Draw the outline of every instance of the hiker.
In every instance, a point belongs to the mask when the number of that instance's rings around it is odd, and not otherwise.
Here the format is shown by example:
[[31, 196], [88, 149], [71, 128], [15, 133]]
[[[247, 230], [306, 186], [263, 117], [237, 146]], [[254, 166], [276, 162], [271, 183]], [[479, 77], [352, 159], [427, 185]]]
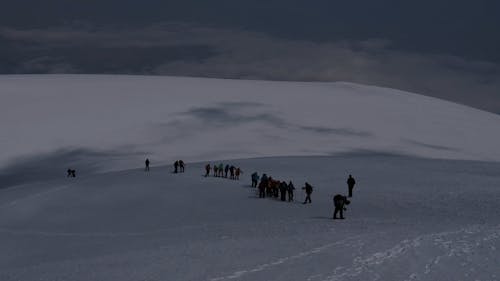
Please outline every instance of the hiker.
[[294, 200], [293, 201], [294, 196], [294, 192], [295, 188], [292, 182], [293, 181], [290, 181], [287, 187], [288, 195], [288, 200], [289, 202], [293, 202]]
[[238, 180], [239, 180], [239, 177], [241, 173], [242, 175], [243, 171], [238, 167], [235, 172], [235, 179]]
[[312, 203], [311, 197], [310, 197], [313, 190], [313, 188], [310, 184], [306, 182], [304, 187], [302, 187], [303, 191], [304, 189], [306, 193], [306, 197], [304, 202], [302, 203], [304, 204], [308, 203], [306, 202]]
[[232, 164], [229, 169], [230, 173], [230, 179], [234, 179], [235, 175], [234, 176], [235, 170], [235, 168]]
[[71, 177], [76, 177], [76, 170], [72, 169], [74, 170], [71, 170]]
[[225, 178], [228, 178], [229, 166], [227, 163], [224, 170], [225, 174]]
[[224, 166], [221, 162], [218, 167], [219, 175], [219, 177], [223, 177], [224, 171]]
[[174, 173], [178, 173], [179, 161], [175, 161], [174, 166]]
[[252, 183], [252, 187], [257, 187], [257, 185], [259, 180], [259, 176], [257, 172], [255, 172], [251, 175]]
[[218, 167], [215, 163], [213, 167], [214, 173], [214, 177], [217, 177], [218, 175]]
[[259, 198], [265, 198], [266, 196], [266, 191], [268, 184], [268, 180], [266, 174], [263, 174], [262, 178], [259, 185], [258, 184], [259, 194]]
[[259, 198], [266, 198], [267, 181], [267, 179], [265, 180], [261, 180], [259, 184]]
[[338, 194], [334, 196], [333, 200], [335, 209], [334, 208], [333, 219], [337, 219], [337, 213], [340, 213], [340, 219], [344, 219], [343, 212], [344, 210], [345, 212], [346, 208], [345, 206], [350, 204], [350, 201], [346, 198], [348, 197]]
[[349, 175], [348, 180], [347, 178], [348, 192], [348, 196], [351, 197], [352, 197], [352, 191], [355, 184], [356, 183], [354, 177], [353, 179], [352, 175]]
[[207, 164], [205, 167], [205, 172], [206, 170], [205, 177], [208, 177], [210, 172], [211, 168], [210, 164]]
[[145, 161], [145, 171], [149, 171], [151, 169], [149, 168], [150, 162], [148, 158], [147, 158]]
[[67, 171], [67, 177], [71, 177], [72, 175], [72, 171], [73, 170], [69, 169]]
[[185, 164], [183, 160], [179, 160], [179, 165], [181, 174], [182, 173], [184, 173], [185, 169]]
[[287, 191], [288, 187], [285, 181], [282, 181], [279, 186], [280, 195], [281, 201], [286, 201], [286, 199]]

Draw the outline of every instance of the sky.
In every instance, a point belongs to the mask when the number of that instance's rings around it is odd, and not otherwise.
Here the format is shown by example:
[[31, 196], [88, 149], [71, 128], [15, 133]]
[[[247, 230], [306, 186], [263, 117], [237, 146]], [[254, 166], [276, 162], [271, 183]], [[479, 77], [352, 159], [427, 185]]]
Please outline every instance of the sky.
[[85, 0], [20, 0], [3, 3], [0, 12], [0, 74], [46, 73], [103, 73], [194, 76], [225, 78], [303, 81], [345, 81], [389, 87], [415, 92], [449, 100], [500, 114], [500, 1], [424, 1], [356, 0], [351, 1], [247, 0], [180, 1], [160, 0]]

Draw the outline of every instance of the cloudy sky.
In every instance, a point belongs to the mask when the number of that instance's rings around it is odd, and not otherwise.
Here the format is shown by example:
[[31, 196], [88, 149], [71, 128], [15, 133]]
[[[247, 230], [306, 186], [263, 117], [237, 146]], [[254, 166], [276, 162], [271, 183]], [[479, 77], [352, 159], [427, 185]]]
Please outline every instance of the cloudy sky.
[[0, 11], [0, 73], [101, 73], [179, 75], [230, 78], [312, 81], [347, 81], [391, 87], [421, 93], [462, 103], [500, 114], [500, 15], [500, 1], [430, 1], [354, 0], [350, 1], [248, 0], [175, 1], [167, 0], [17, 0], [2, 3]]

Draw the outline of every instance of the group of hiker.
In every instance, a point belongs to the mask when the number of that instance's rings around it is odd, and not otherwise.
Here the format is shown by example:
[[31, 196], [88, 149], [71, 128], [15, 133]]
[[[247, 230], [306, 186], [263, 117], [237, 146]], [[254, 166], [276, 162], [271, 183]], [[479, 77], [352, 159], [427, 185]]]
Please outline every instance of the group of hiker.
[[76, 170], [72, 169], [68, 169], [67, 172], [67, 177], [76, 177]]
[[[295, 187], [292, 181], [287, 182], [285, 181], [276, 180], [264, 173], [261, 178], [259, 184], [259, 176], [257, 172], [254, 172], [251, 177], [252, 179], [252, 187], [257, 187], [259, 192], [259, 198], [271, 197], [276, 198], [280, 198], [281, 202], [282, 201], [294, 202], [294, 195]], [[311, 196], [313, 188], [307, 181], [302, 189], [306, 191], [306, 196], [305, 200], [302, 204], [312, 203]]]
[[[259, 194], [259, 198], [272, 197], [276, 198], [280, 198], [281, 202], [282, 201], [294, 202], [294, 192], [295, 188], [291, 180], [287, 185], [286, 181], [281, 181], [273, 179], [271, 176], [267, 176], [267, 174], [263, 174], [259, 184], [259, 178], [260, 178], [257, 172], [255, 172], [251, 175], [252, 181], [252, 187], [258, 188]], [[286, 199], [288, 194], [288, 200]]]
[[[173, 165], [174, 166], [174, 170], [173, 173], [184, 173], [185, 169], [185, 164], [183, 160], [176, 160]], [[145, 164], [145, 171], [149, 171], [150, 169], [150, 160], [147, 158], [146, 157]]]
[[[288, 182], [284, 181], [276, 180], [264, 173], [261, 178], [257, 172], [251, 173], [252, 188], [258, 188], [259, 198], [271, 197], [283, 201], [293, 202], [295, 187], [291, 180]], [[235, 180], [239, 180], [239, 176], [244, 172], [240, 168], [232, 165], [220, 163], [219, 165], [215, 164], [212, 167], [209, 163], [205, 167], [205, 177], [209, 176], [211, 171], [213, 170], [213, 177], [219, 177], [228, 178]], [[356, 182], [352, 175], [349, 175], [347, 180], [348, 192], [348, 197], [337, 193], [333, 198], [334, 208], [333, 219], [337, 219], [337, 214], [339, 214], [339, 219], [344, 219], [343, 212], [351, 202], [348, 198], [353, 197], [353, 189]], [[306, 181], [302, 188], [305, 192], [306, 196], [303, 204], [312, 203], [311, 195], [313, 191], [313, 186]], [[174, 173], [183, 173], [185, 170], [185, 164], [183, 160], [176, 160], [174, 163]], [[67, 169], [67, 177], [76, 177], [76, 170], [72, 169]], [[145, 171], [150, 171], [150, 159], [145, 159]]]
[[208, 163], [205, 167], [205, 177], [209, 176], [211, 171], [213, 170], [213, 176], [215, 177], [219, 177], [228, 178], [228, 177], [233, 180], [239, 180], [240, 175], [244, 172], [240, 169], [240, 168], [233, 165], [226, 164], [220, 163], [219, 165], [215, 164], [212, 166]]
[[[258, 188], [259, 194], [259, 198], [271, 197], [278, 198], [282, 201], [287, 201], [287, 194], [288, 196], [288, 202], [294, 202], [294, 192], [295, 188], [291, 180], [290, 182], [276, 180], [266, 174], [263, 174], [261, 179], [256, 171], [251, 175], [252, 185], [253, 188]], [[336, 194], [333, 199], [335, 210], [334, 208], [333, 219], [337, 219], [337, 214], [339, 214], [339, 219], [344, 219], [343, 212], [350, 203], [346, 196], [340, 194]], [[312, 203], [311, 195], [313, 191], [313, 186], [306, 181], [302, 188], [305, 192], [306, 196], [303, 204]], [[347, 180], [348, 190], [348, 197], [352, 197], [353, 189], [356, 182], [350, 174]]]
[[177, 172], [184, 173], [185, 171], [185, 164], [183, 160], [176, 160], [174, 163], [174, 173], [179, 173]]

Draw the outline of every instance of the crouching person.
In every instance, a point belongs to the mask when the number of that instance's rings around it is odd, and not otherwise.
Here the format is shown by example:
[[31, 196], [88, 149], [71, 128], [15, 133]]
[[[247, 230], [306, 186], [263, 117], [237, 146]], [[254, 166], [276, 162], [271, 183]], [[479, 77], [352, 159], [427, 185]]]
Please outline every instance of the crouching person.
[[333, 199], [334, 203], [335, 211], [334, 209], [333, 219], [337, 219], [337, 213], [340, 213], [340, 219], [344, 219], [343, 212], [344, 210], [345, 212], [346, 208], [345, 206], [350, 204], [350, 201], [346, 198], [348, 197], [338, 194], [336, 195], [335, 195]]

